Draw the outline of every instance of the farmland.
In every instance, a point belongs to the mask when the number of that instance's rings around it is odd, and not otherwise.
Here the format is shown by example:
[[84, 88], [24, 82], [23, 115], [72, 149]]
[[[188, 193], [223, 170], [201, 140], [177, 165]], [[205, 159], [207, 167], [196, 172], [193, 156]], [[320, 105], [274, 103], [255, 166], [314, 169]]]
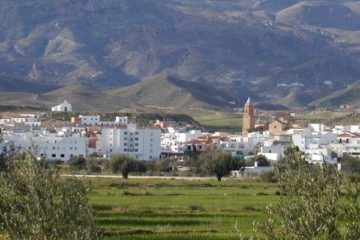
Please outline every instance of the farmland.
[[239, 239], [239, 232], [244, 236], [249, 236], [252, 232], [253, 221], [264, 219], [264, 211], [266, 204], [273, 203], [278, 200], [277, 189], [276, 185], [255, 180], [244, 180], [230, 179], [220, 182], [212, 180], [144, 179], [97, 179], [90, 179], [93, 189], [90, 195], [90, 201], [96, 212], [96, 223], [103, 233], [105, 239], [109, 240], [118, 239]]
[[197, 121], [203, 126], [207, 129], [211, 131], [224, 131], [234, 133], [239, 133], [241, 129], [242, 123], [242, 116], [239, 116], [235, 117], [229, 116], [224, 113], [215, 113], [217, 114], [207, 115], [195, 117], [196, 122]]

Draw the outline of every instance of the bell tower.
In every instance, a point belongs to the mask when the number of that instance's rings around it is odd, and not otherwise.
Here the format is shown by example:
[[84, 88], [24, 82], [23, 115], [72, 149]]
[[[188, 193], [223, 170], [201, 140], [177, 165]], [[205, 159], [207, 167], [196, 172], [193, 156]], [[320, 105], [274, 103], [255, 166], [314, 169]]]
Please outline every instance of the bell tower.
[[250, 98], [250, 96], [244, 106], [243, 122], [242, 131], [242, 135], [243, 137], [247, 137], [249, 132], [249, 130], [253, 129], [255, 127], [255, 123], [254, 108]]

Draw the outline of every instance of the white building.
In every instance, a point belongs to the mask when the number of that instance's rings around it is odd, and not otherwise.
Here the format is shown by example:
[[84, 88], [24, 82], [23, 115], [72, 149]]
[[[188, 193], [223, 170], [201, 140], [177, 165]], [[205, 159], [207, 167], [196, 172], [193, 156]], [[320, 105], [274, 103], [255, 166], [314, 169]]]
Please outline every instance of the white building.
[[52, 107], [52, 112], [72, 112], [72, 106], [66, 99], [64, 102], [56, 106]]
[[31, 126], [40, 126], [41, 124], [40, 116], [36, 114], [20, 114], [19, 116], [7, 118], [0, 119], [0, 125], [11, 124], [23, 124]]
[[263, 155], [268, 159], [273, 161], [277, 161], [281, 159], [283, 157], [285, 149], [287, 148], [287, 145], [279, 144], [272, 144], [274, 145], [265, 146], [261, 146], [260, 151], [258, 154], [259, 155]]
[[101, 119], [99, 115], [91, 115], [83, 116], [85, 115], [80, 115], [79, 118], [80, 122], [82, 125], [91, 126], [126, 126], [128, 123], [128, 118], [127, 116], [123, 117], [117, 116], [115, 120], [116, 121], [101, 121]]
[[162, 152], [167, 153], [184, 153], [185, 149], [185, 143], [196, 139], [207, 134], [208, 133], [204, 133], [200, 130], [195, 130], [185, 131], [176, 129], [172, 127], [168, 127], [166, 133], [162, 134], [161, 139], [161, 144]]
[[99, 115], [93, 116], [88, 116], [80, 115], [79, 118], [81, 124], [83, 125], [87, 125], [94, 126], [101, 125], [100, 115], [99, 117]]
[[117, 116], [115, 119], [115, 124], [118, 125], [128, 125], [128, 117], [126, 116], [121, 116], [123, 117]]
[[160, 129], [141, 128], [137, 128], [135, 124], [130, 124], [125, 128], [103, 128], [101, 134], [101, 138], [98, 151], [99, 152], [106, 155], [110, 155], [119, 153], [128, 155], [136, 159], [141, 160], [155, 160], [160, 158], [161, 152], [160, 140], [161, 138], [161, 133]]
[[320, 144], [321, 145], [326, 145], [333, 144], [337, 143], [337, 134], [330, 132], [314, 132], [307, 128], [304, 132], [295, 134], [292, 135], [292, 139], [294, 144], [299, 147], [300, 150], [305, 152], [307, 149], [311, 149], [318, 148]]
[[16, 149], [27, 151], [31, 151], [39, 157], [43, 157], [49, 160], [58, 160], [67, 161], [73, 156], [82, 156], [86, 157], [87, 153], [86, 142], [86, 138], [81, 136], [78, 134], [73, 134], [69, 136], [59, 136], [54, 133], [49, 133], [47, 132], [43, 135], [36, 135], [30, 132], [27, 133], [6, 135], [3, 137], [5, 141], [13, 142]]

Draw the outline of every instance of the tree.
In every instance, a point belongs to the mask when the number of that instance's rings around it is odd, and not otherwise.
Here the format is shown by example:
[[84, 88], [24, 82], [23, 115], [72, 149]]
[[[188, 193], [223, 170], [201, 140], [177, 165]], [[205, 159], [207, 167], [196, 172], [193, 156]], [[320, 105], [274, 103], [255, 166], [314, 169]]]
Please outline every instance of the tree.
[[102, 159], [95, 153], [94, 153], [89, 156], [87, 161], [86, 162], [86, 167], [88, 172], [91, 173], [97, 173], [95, 174], [101, 173], [102, 169], [101, 164], [102, 166]]
[[270, 162], [269, 161], [266, 157], [267, 156], [262, 155], [258, 155], [250, 159], [251, 166], [254, 166], [254, 162], [257, 162], [259, 167], [265, 167], [270, 166]]
[[43, 168], [33, 155], [27, 153], [19, 154], [9, 161], [9, 165], [7, 171], [0, 173], [0, 221], [2, 229], [9, 234], [10, 239], [28, 239], [30, 240], [43, 239], [53, 240], [58, 239], [98, 239], [97, 235], [91, 209], [88, 203], [87, 193], [88, 189], [80, 180], [74, 179], [61, 179], [52, 171]]
[[360, 187], [351, 185], [342, 175], [335, 166], [324, 163], [315, 165], [309, 164], [305, 161], [305, 155], [296, 148], [292, 147], [285, 151], [286, 154], [284, 159], [277, 167], [279, 186], [281, 190], [280, 201], [276, 206], [267, 206], [268, 219], [263, 223], [256, 223], [256, 230], [261, 232], [265, 235], [267, 239], [275, 240], [296, 239], [330, 240], [331, 239], [360, 239], [360, 231], [358, 227], [360, 221], [358, 217], [360, 213], [359, 201]]
[[221, 181], [222, 177], [223, 177], [229, 174], [231, 170], [234, 170], [239, 169], [240, 165], [240, 160], [237, 158], [233, 158], [229, 152], [209, 151], [210, 152], [205, 152], [200, 155], [199, 159], [201, 168], [204, 172], [208, 174], [212, 174], [216, 175], [218, 181]]
[[133, 171], [136, 171], [137, 167], [137, 161], [130, 157], [130, 156], [123, 154], [116, 154], [111, 156], [110, 163], [111, 171], [114, 173], [122, 172], [121, 173], [124, 179], [126, 179], [128, 178], [128, 174]]
[[71, 171], [75, 171], [82, 170], [86, 168], [86, 164], [87, 162], [85, 158], [81, 155], [79, 156], [75, 156], [71, 157], [69, 161], [68, 162]]

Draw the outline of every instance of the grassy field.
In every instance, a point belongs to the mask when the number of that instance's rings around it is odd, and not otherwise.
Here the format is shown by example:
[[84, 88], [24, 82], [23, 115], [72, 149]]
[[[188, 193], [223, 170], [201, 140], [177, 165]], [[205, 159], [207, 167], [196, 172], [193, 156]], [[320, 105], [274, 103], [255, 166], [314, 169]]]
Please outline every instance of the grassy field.
[[235, 227], [236, 223], [243, 236], [249, 236], [252, 231], [252, 224], [254, 220], [260, 220], [264, 218], [264, 209], [266, 204], [276, 202], [278, 198], [276, 185], [252, 180], [227, 180], [219, 183], [214, 180], [178, 180], [148, 179], [92, 179], [92, 184], [94, 188], [90, 196], [90, 202], [95, 207], [97, 224], [105, 234], [104, 239], [207, 239], [239, 239], [239, 234]]
[[212, 131], [225, 131], [235, 133], [239, 133], [241, 129], [242, 123], [242, 116], [232, 117], [229, 116], [223, 113], [216, 113], [216, 114], [197, 117], [194, 119], [209, 130]]
[[314, 121], [328, 121], [332, 119], [337, 119], [335, 118], [343, 117], [349, 114], [349, 112], [326, 112], [324, 113], [310, 113], [299, 115], [296, 116], [296, 119]]

